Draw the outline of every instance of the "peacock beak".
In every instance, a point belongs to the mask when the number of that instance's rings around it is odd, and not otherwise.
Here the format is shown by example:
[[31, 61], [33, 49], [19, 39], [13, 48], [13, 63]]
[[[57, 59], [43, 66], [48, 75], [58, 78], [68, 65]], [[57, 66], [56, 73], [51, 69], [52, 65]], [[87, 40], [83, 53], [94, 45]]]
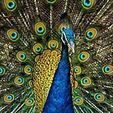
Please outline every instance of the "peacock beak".
[[68, 43], [68, 47], [72, 53], [75, 53], [75, 46], [73, 41], [70, 41], [70, 43]]

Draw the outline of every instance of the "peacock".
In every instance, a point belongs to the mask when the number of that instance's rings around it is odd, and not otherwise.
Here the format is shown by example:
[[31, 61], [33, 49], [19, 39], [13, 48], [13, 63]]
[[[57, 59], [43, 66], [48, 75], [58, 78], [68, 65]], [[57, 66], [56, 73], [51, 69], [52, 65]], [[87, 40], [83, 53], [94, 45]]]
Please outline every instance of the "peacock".
[[113, 0], [0, 0], [0, 113], [113, 113]]

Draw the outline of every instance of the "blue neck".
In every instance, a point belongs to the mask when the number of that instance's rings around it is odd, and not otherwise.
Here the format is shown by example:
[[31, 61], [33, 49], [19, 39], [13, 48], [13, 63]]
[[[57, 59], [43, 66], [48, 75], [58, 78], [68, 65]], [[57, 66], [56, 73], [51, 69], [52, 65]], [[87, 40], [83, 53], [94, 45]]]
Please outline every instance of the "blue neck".
[[43, 113], [74, 113], [72, 101], [71, 85], [70, 80], [70, 65], [68, 55], [68, 47], [66, 45], [62, 45], [62, 50], [61, 59], [60, 61], [54, 77], [53, 81], [48, 97], [43, 110]]

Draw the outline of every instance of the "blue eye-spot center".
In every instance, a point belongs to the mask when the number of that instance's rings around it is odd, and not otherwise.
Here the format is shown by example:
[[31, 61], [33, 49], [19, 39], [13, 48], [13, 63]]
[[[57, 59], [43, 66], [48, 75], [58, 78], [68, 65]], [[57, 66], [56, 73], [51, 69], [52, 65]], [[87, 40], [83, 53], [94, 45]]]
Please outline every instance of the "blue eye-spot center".
[[80, 101], [79, 97], [78, 99], [76, 99], [77, 102], [81, 102]]
[[25, 54], [21, 54], [21, 58], [24, 59], [26, 58]]
[[84, 54], [80, 54], [80, 59], [84, 59], [85, 57], [85, 55]]
[[53, 43], [51, 47], [54, 48], [57, 46]]
[[22, 82], [22, 79], [20, 78], [17, 80], [20, 82]]
[[37, 31], [39, 32], [37, 33], [41, 33], [45, 31], [44, 30], [42, 27], [39, 27]]
[[32, 70], [32, 68], [28, 68], [28, 71], [31, 72]]
[[13, 9], [15, 7], [15, 3], [12, 1], [8, 3], [8, 7], [9, 9]]
[[17, 33], [15, 32], [14, 31], [11, 35], [13, 39], [16, 39], [17, 37]]
[[55, 47], [55, 44], [52, 44], [53, 47]]
[[8, 96], [8, 99], [11, 100], [12, 98], [12, 96]]
[[85, 1], [88, 5], [90, 2], [89, 0], [85, 0]]
[[102, 97], [99, 95], [97, 95], [97, 99], [100, 99]]
[[105, 72], [109, 72], [110, 71], [110, 67], [108, 66], [105, 67]]
[[25, 82], [24, 81], [24, 79], [22, 78], [18, 78], [18, 82], [21, 83]]
[[78, 72], [78, 70], [79, 69], [75, 68], [75, 72]]
[[91, 5], [91, 4], [90, 0], [84, 0], [84, 5], [88, 7], [92, 6]]
[[87, 37], [89, 38], [93, 38], [93, 33], [91, 32], [87, 32]]
[[42, 51], [40, 50], [42, 49], [38, 47], [36, 50], [38, 52]]
[[86, 79], [84, 79], [84, 83], [87, 83], [89, 81]]
[[30, 103], [32, 103], [32, 100], [27, 101]]

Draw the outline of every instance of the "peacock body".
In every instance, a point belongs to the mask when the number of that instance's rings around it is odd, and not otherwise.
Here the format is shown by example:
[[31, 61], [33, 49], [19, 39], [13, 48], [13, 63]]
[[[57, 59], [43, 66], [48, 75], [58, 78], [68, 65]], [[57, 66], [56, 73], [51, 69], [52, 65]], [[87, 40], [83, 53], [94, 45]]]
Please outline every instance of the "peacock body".
[[112, 84], [113, 76], [113, 0], [0, 0], [0, 113], [113, 113], [113, 82]]

